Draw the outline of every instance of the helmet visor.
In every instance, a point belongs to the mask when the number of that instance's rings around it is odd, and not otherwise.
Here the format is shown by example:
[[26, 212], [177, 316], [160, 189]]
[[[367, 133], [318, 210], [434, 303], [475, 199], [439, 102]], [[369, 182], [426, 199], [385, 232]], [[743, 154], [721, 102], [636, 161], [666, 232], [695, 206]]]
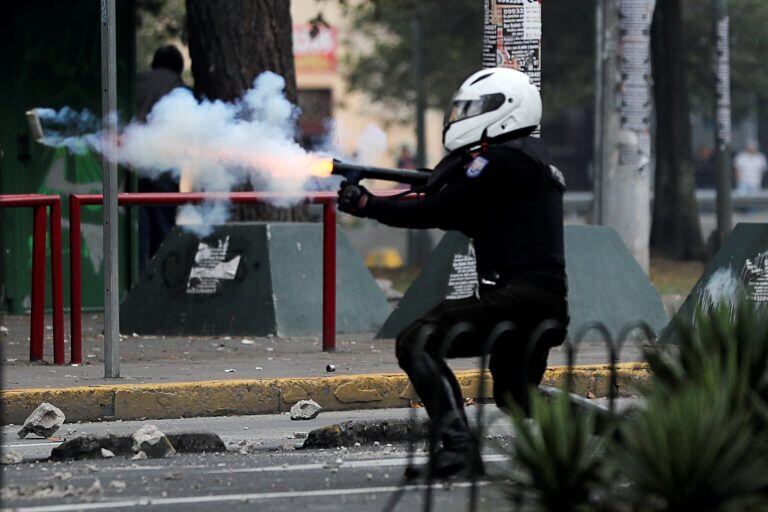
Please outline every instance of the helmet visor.
[[505, 96], [501, 93], [493, 93], [495, 94], [484, 95], [476, 100], [453, 100], [450, 105], [444, 120], [444, 125], [446, 126], [452, 123], [483, 114], [497, 109], [505, 102]]

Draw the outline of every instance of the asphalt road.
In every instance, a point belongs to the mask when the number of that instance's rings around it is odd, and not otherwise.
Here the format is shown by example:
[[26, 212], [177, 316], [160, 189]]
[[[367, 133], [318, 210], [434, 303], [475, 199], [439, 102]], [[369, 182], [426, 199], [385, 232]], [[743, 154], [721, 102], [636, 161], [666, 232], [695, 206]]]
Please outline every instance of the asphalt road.
[[[402, 477], [410, 457], [406, 445], [349, 447], [324, 450], [295, 450], [294, 446], [301, 442], [295, 434], [347, 419], [388, 419], [408, 416], [409, 410], [379, 410], [321, 414], [317, 419], [305, 422], [290, 421], [286, 415], [168, 420], [152, 422], [164, 430], [207, 430], [219, 433], [231, 451], [222, 454], [176, 455], [168, 458], [135, 461], [121, 457], [106, 459], [54, 463], [43, 460], [55, 444], [45, 439], [15, 439], [16, 426], [3, 428], [3, 451], [13, 450], [23, 455], [25, 460], [19, 464], [3, 466], [2, 510], [37, 511], [117, 510], [138, 506], [153, 510], [209, 511], [221, 506], [231, 510], [269, 510], [274, 511], [318, 510], [381, 511], [392, 497], [400, 496], [396, 510], [414, 510], [424, 505], [426, 485], [418, 480], [405, 486]], [[467, 510], [470, 483], [458, 481], [433, 487], [434, 509], [442, 512]], [[64, 437], [91, 432], [129, 433], [148, 422], [65, 424], [59, 432]], [[481, 510], [505, 500], [502, 484], [491, 478], [480, 483]], [[508, 459], [499, 448], [491, 449], [490, 441], [485, 456], [491, 475], [503, 478]], [[506, 421], [498, 421], [487, 437], [508, 446], [511, 432]], [[256, 451], [248, 454], [239, 453], [241, 444], [253, 445]], [[419, 445], [414, 456], [417, 463], [424, 463], [424, 454]], [[493, 417], [498, 410], [488, 406], [486, 413]], [[476, 409], [470, 407], [469, 414], [474, 416]]]

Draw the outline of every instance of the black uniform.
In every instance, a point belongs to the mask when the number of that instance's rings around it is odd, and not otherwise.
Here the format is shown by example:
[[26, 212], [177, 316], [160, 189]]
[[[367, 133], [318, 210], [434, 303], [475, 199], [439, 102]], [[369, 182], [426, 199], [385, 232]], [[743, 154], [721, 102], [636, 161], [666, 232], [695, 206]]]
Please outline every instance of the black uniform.
[[[490, 147], [472, 160], [454, 152], [436, 166], [432, 192], [413, 200], [395, 200], [371, 196], [360, 214], [392, 226], [408, 228], [436, 228], [459, 231], [473, 239], [480, 282], [479, 297], [444, 301], [402, 331], [397, 339], [397, 356], [400, 365], [409, 376], [434, 423], [444, 427], [443, 442], [447, 448], [465, 446], [470, 439], [460, 388], [454, 375], [442, 359], [435, 356], [448, 329], [460, 322], [470, 322], [474, 327], [472, 334], [458, 337], [448, 351], [447, 357], [480, 356], [483, 344], [494, 326], [503, 321], [512, 321], [517, 329], [513, 335], [500, 338], [491, 351], [490, 369], [494, 378], [494, 394], [497, 404], [504, 406], [510, 398], [527, 409], [527, 384], [539, 384], [545, 370], [549, 348], [563, 342], [568, 321], [566, 300], [567, 288], [565, 269], [563, 231], [563, 197], [565, 186], [562, 175], [551, 163], [545, 147], [539, 139], [526, 137]], [[555, 320], [559, 328], [545, 332], [541, 343], [531, 344], [531, 336], [545, 320]], [[420, 333], [426, 324], [435, 328], [424, 349], [419, 348]]]

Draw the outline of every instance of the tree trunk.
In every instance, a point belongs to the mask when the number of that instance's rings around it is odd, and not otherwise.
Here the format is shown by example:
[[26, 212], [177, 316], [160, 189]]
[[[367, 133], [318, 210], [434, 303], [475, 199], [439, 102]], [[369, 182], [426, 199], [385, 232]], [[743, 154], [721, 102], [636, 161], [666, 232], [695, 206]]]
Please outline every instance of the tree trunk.
[[663, 0], [657, 2], [652, 29], [652, 63], [655, 86], [654, 92], [657, 117], [656, 148], [655, 197], [653, 208], [651, 246], [654, 255], [680, 260], [702, 259], [706, 256], [695, 195], [695, 171], [692, 160], [690, 114], [687, 92], [686, 75], [683, 62], [682, 13], [681, 0]]
[[[282, 76], [286, 82], [286, 96], [291, 102], [296, 103], [296, 82], [292, 46], [292, 23], [289, 0], [186, 0], [187, 26], [195, 94], [199, 97], [229, 101], [237, 99], [252, 86], [255, 78], [264, 71], [272, 71]], [[248, 204], [235, 207], [235, 220], [307, 220], [307, 208], [302, 206], [289, 209], [276, 208], [266, 204]], [[252, 190], [250, 185], [239, 190]]]

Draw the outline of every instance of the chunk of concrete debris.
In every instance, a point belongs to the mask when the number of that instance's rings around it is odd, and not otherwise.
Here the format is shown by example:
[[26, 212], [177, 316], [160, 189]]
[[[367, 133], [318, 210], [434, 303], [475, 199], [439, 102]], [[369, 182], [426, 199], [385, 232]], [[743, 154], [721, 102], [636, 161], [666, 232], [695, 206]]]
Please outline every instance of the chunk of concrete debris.
[[322, 409], [322, 408], [319, 404], [312, 400], [302, 400], [291, 406], [290, 415], [291, 420], [310, 420], [316, 418]]
[[20, 463], [23, 459], [22, 455], [15, 451], [3, 452], [0, 456], [0, 464], [7, 465]]
[[100, 452], [102, 458], [112, 458], [116, 455], [110, 450], [105, 448], [101, 448]]
[[51, 437], [63, 424], [65, 420], [65, 415], [60, 409], [49, 403], [43, 402], [35, 409], [25, 421], [21, 429], [18, 433], [18, 436], [23, 439], [30, 433], [46, 438]]
[[126, 483], [125, 481], [117, 480], [113, 480], [109, 482], [109, 487], [113, 489], [120, 490], [124, 490], [126, 487]]
[[97, 478], [93, 483], [87, 490], [86, 492], [88, 495], [92, 495], [101, 494], [102, 490], [103, 490], [102, 486], [101, 481]]
[[145, 452], [141, 451], [138, 451], [136, 454], [131, 457], [131, 460], [145, 460], [148, 458]]
[[138, 453], [142, 451], [150, 458], [162, 458], [176, 453], [174, 447], [164, 433], [158, 429], [155, 425], [150, 424], [142, 427], [132, 435], [133, 441], [133, 451]]

